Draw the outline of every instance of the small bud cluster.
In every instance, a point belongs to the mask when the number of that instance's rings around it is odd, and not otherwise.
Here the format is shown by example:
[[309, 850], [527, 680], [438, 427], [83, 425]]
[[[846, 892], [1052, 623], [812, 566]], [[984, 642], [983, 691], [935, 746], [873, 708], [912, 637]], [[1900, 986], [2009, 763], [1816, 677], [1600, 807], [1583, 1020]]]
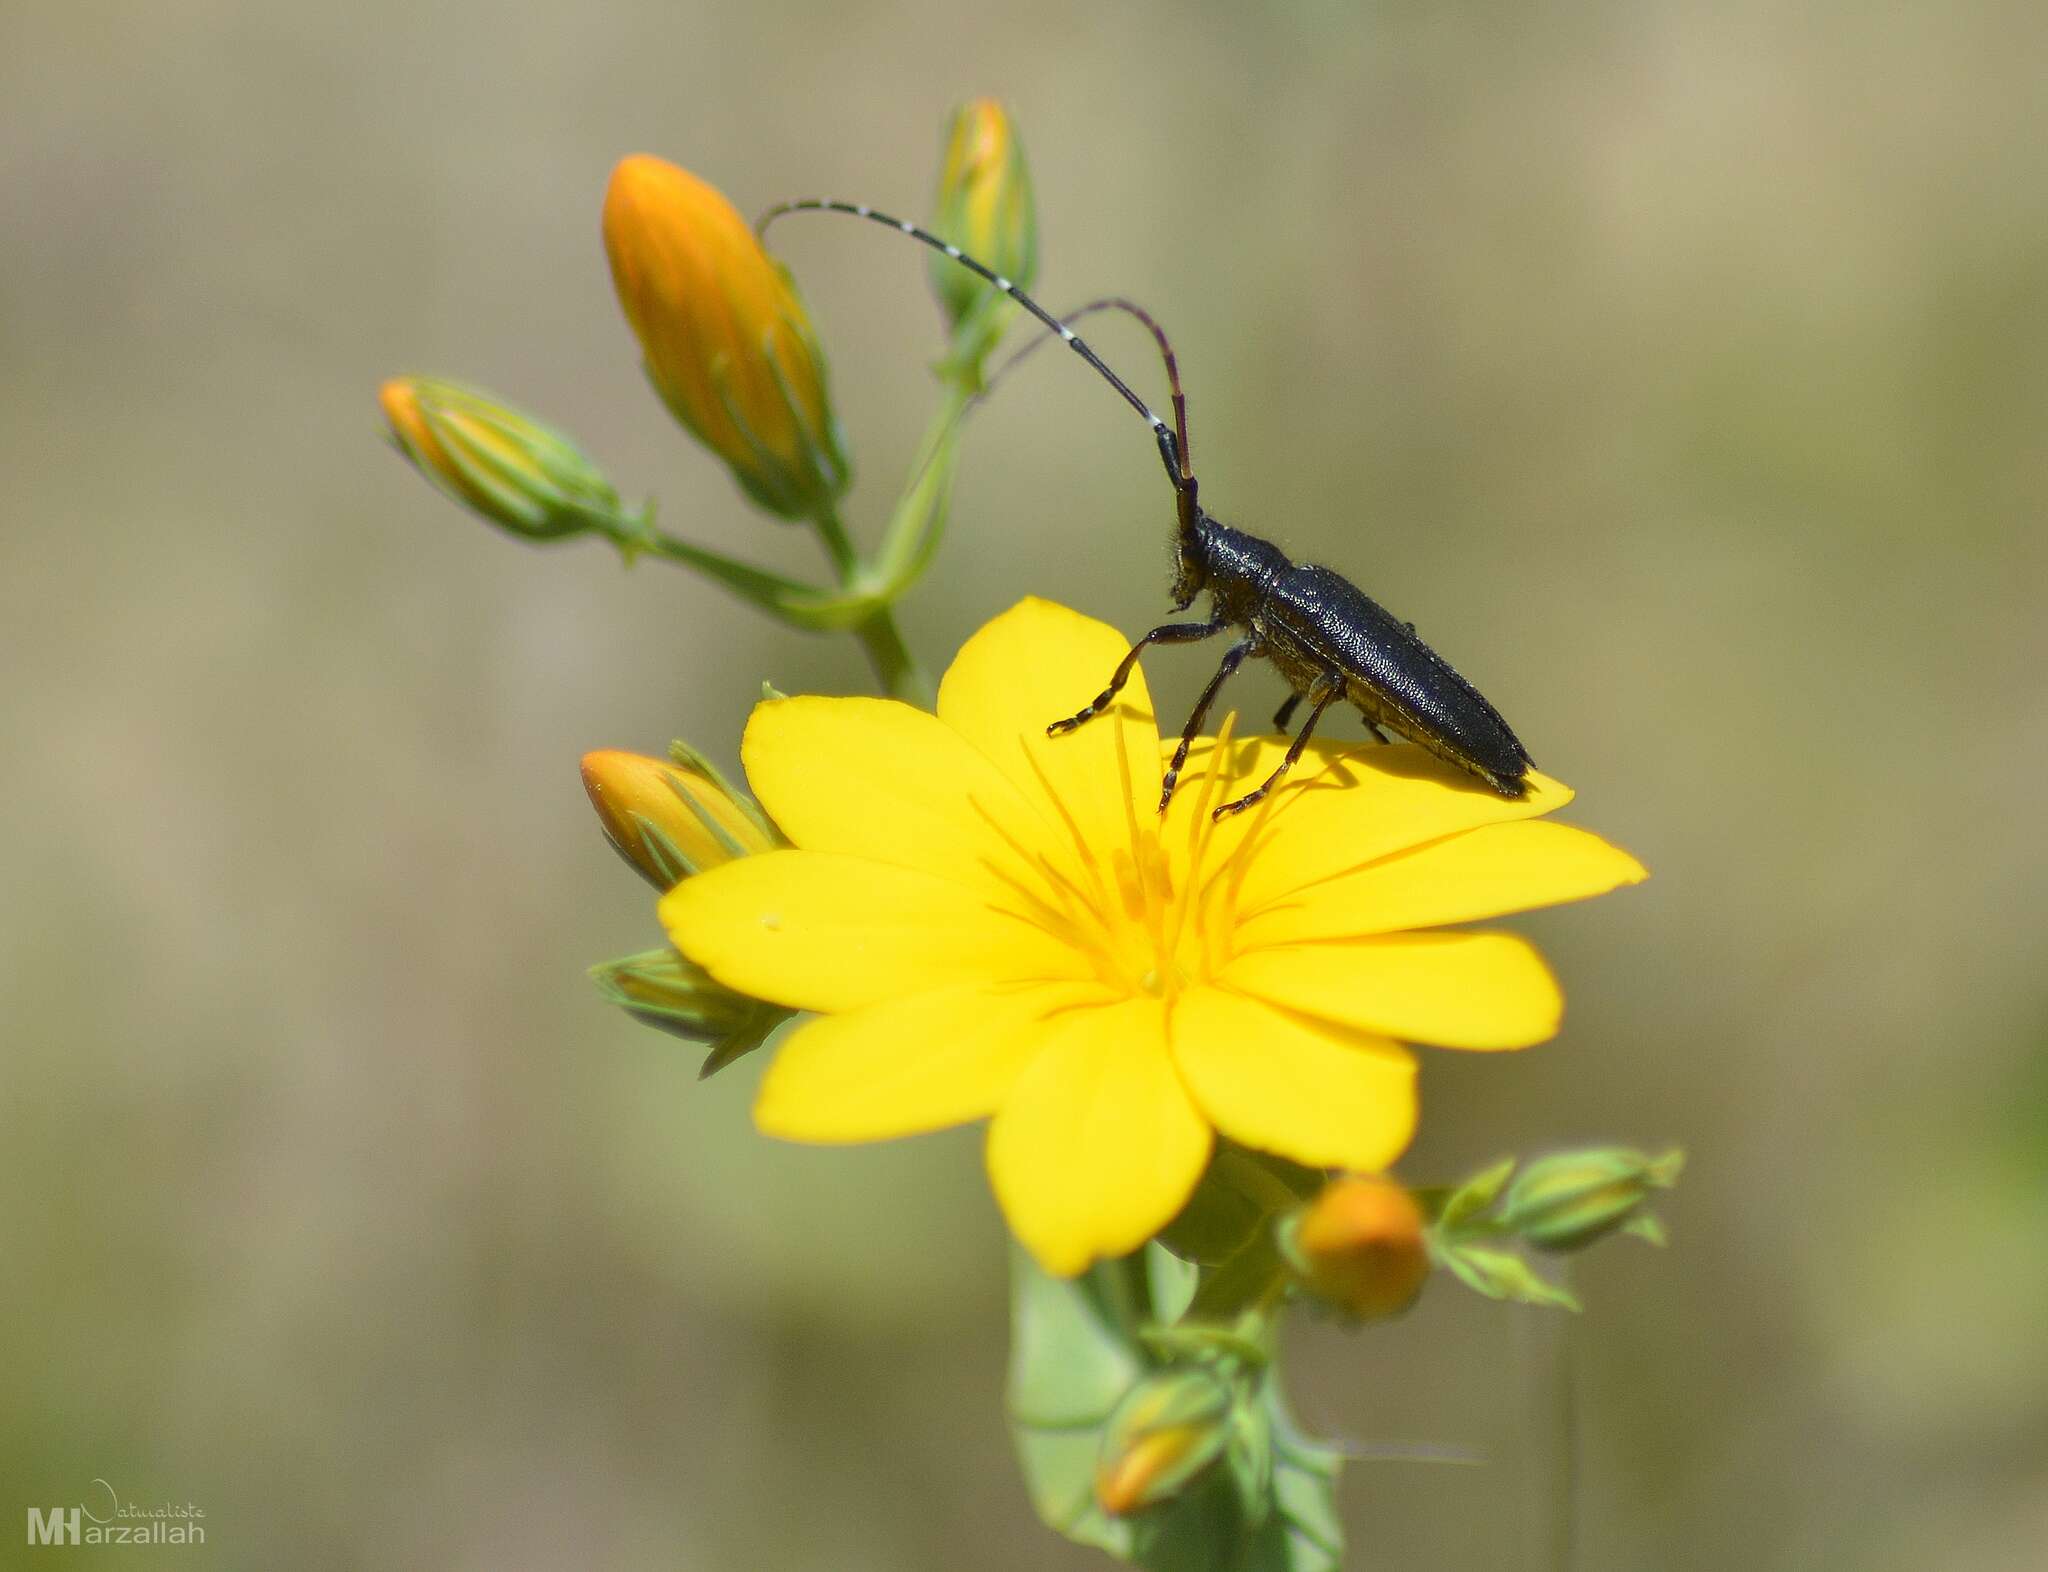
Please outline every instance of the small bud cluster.
[[[733, 787], [706, 757], [679, 741], [665, 760], [614, 749], [591, 752], [582, 758], [582, 779], [607, 840], [626, 862], [659, 890], [734, 859], [775, 849], [785, 843], [754, 802]], [[589, 974], [604, 997], [641, 1022], [685, 1039], [713, 1045], [700, 1073], [709, 1075], [758, 1046], [793, 1013], [728, 989], [669, 945], [594, 966]]]

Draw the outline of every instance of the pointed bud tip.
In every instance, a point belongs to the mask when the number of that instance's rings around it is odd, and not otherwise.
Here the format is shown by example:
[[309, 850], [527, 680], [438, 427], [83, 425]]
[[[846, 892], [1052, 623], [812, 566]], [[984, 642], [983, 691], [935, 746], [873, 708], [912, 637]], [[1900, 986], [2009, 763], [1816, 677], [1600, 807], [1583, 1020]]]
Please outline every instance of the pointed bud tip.
[[621, 750], [603, 749], [586, 753], [579, 764], [584, 787], [608, 840], [655, 888], [666, 891], [684, 878], [742, 856], [772, 849], [777, 843], [758, 817], [758, 810], [704, 761], [698, 767]]

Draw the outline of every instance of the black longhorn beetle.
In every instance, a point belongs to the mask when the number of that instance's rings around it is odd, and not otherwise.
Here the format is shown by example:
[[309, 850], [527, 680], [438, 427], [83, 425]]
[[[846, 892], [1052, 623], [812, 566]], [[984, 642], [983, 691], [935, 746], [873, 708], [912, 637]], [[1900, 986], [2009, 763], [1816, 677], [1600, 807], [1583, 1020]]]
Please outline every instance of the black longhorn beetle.
[[[1104, 691], [1076, 714], [1048, 725], [1049, 736], [1075, 730], [1110, 707], [1147, 645], [1196, 642], [1232, 628], [1243, 630], [1196, 702], [1164, 777], [1159, 811], [1165, 812], [1194, 739], [1223, 684], [1248, 657], [1270, 659], [1294, 690], [1274, 716], [1275, 730], [1284, 731], [1302, 699], [1309, 700], [1309, 715], [1271, 776], [1252, 792], [1213, 811], [1218, 820], [1264, 800], [1297, 761], [1325, 710], [1341, 697], [1356, 707], [1376, 740], [1388, 741], [1381, 727], [1396, 732], [1509, 798], [1523, 798], [1532, 761], [1512, 730], [1488, 701], [1405, 624], [1328, 567], [1294, 563], [1274, 544], [1216, 521], [1197, 502], [1197, 482], [1188, 458], [1185, 404], [1173, 351], [1157, 322], [1125, 300], [1095, 301], [1064, 320], [1054, 317], [1015, 284], [931, 232], [863, 205], [807, 198], [778, 205], [762, 216], [760, 228], [792, 210], [843, 213], [885, 225], [944, 253], [1009, 296], [1086, 361], [1150, 424], [1176, 495], [1174, 610], [1185, 612], [1205, 589], [1212, 596], [1209, 621], [1165, 624], [1146, 633], [1121, 660]], [[1104, 307], [1126, 310], [1149, 328], [1162, 351], [1172, 394], [1176, 423], [1170, 428], [1067, 324]]]

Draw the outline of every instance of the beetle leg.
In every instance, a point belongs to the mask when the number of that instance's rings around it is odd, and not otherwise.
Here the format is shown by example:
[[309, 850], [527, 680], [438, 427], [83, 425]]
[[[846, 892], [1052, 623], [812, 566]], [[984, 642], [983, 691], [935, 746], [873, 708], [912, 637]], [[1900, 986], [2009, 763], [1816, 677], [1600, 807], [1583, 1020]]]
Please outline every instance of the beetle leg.
[[1367, 718], [1364, 723], [1369, 735], [1380, 745], [1387, 745], [1391, 744], [1391, 739], [1379, 724]]
[[1265, 798], [1289, 771], [1303, 752], [1322, 714], [1345, 691], [1342, 677], [1326, 675], [1315, 687], [1314, 700], [1309, 716], [1281, 763], [1264, 783], [1242, 798], [1219, 806], [1213, 812], [1213, 818], [1218, 821], [1252, 807]]
[[1273, 727], [1276, 732], [1283, 732], [1287, 730], [1291, 718], [1301, 700], [1301, 694], [1297, 692], [1290, 694], [1277, 710], [1273, 718]]
[[1048, 736], [1063, 735], [1076, 729], [1106, 710], [1126, 683], [1142, 652], [1148, 645], [1194, 642], [1212, 636], [1227, 624], [1219, 618], [1205, 624], [1168, 624], [1153, 629], [1137, 641], [1118, 665], [1109, 684], [1089, 705], [1073, 716], [1050, 724], [1046, 727]]
[[1255, 634], [1232, 646], [1226, 653], [1217, 671], [1201, 694], [1184, 729], [1173, 757], [1164, 775], [1159, 810], [1162, 815], [1166, 812], [1177, 783], [1178, 776], [1209, 709], [1222, 685], [1249, 655], [1262, 652], [1263, 644]]

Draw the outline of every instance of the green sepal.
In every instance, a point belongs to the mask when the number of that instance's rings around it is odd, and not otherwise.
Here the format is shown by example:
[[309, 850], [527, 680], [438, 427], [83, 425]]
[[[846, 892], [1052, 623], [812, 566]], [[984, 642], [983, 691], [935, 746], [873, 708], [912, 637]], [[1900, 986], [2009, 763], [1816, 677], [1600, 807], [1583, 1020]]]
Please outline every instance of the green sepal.
[[594, 965], [588, 974], [603, 996], [640, 1022], [689, 1041], [712, 1045], [699, 1077], [708, 1076], [761, 1045], [774, 1030], [796, 1013], [783, 1007], [752, 999], [726, 988], [670, 946]]
[[[788, 845], [787, 839], [750, 794], [735, 787], [711, 759], [683, 739], [672, 739], [667, 750], [670, 758], [677, 764], [702, 776], [730, 801], [737, 806], [767, 835], [780, 844]], [[764, 697], [785, 697], [770, 691], [764, 683]], [[704, 817], [693, 799], [686, 798], [692, 808]], [[735, 856], [743, 853], [735, 849]]]
[[1509, 1251], [1464, 1244], [1453, 1244], [1439, 1247], [1438, 1261], [1474, 1291], [1496, 1300], [1559, 1308], [1577, 1312], [1581, 1307], [1571, 1292], [1544, 1279], [1521, 1257]]
[[1435, 1225], [1442, 1233], [1452, 1233], [1491, 1208], [1514, 1172], [1518, 1159], [1508, 1156], [1470, 1178], [1450, 1192], [1435, 1215]]

